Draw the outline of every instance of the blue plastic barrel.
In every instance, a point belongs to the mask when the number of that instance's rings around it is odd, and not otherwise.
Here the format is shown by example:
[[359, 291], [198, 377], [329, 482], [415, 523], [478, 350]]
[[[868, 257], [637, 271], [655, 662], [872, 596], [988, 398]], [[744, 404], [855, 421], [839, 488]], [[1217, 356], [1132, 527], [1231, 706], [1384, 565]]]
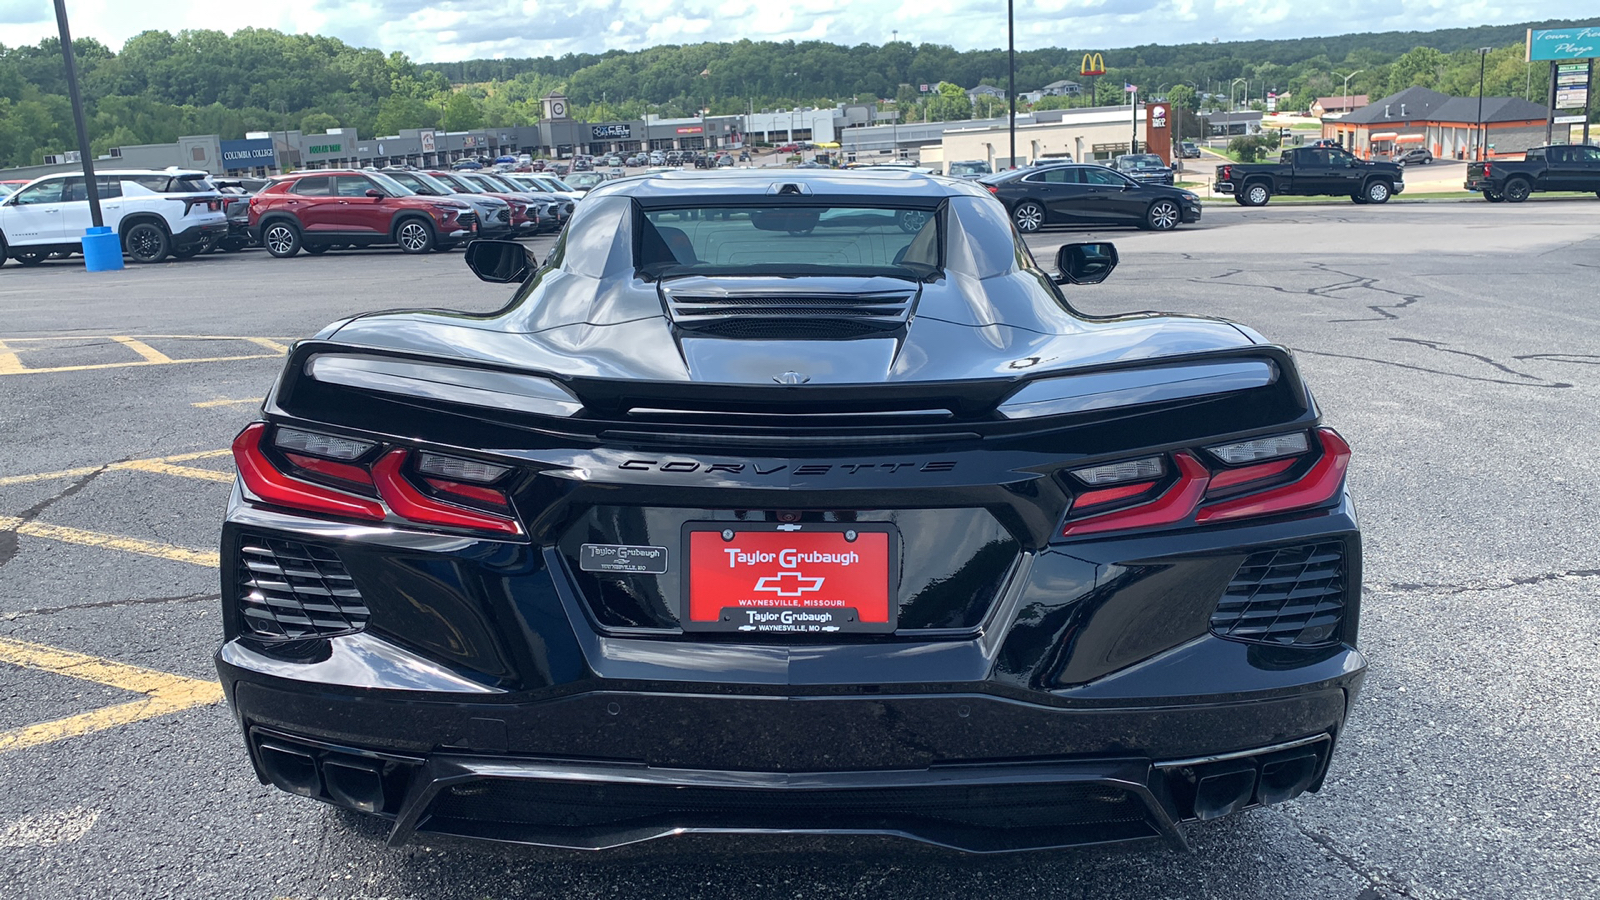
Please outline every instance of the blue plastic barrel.
[[109, 227], [89, 227], [82, 241], [83, 254], [87, 271], [109, 271], [122, 270], [124, 266], [123, 253], [119, 236]]

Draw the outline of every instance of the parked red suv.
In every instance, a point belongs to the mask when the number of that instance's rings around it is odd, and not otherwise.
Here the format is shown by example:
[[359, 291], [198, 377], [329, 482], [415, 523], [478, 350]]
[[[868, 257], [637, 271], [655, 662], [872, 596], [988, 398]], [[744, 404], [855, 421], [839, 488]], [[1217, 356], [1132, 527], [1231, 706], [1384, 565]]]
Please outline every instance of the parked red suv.
[[277, 258], [295, 256], [302, 248], [315, 255], [340, 246], [398, 245], [404, 253], [419, 253], [450, 248], [474, 236], [478, 219], [470, 206], [460, 201], [418, 195], [383, 173], [367, 171], [324, 170], [303, 172], [280, 178], [250, 199], [249, 222], [251, 236]]

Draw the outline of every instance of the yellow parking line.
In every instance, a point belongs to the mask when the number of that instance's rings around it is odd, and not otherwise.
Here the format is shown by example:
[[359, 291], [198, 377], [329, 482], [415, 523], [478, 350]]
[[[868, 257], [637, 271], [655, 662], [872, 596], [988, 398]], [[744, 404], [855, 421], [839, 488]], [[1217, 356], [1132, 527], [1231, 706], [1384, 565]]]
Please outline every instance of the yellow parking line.
[[23, 749], [220, 701], [224, 697], [219, 683], [174, 675], [42, 645], [0, 637], [0, 662], [71, 677], [147, 695], [141, 699], [47, 722], [0, 732], [0, 752]]
[[[139, 340], [152, 339], [193, 340], [226, 340], [249, 341], [264, 340], [293, 342], [296, 338], [284, 338], [270, 337], [264, 338], [234, 335], [190, 335], [168, 334], [138, 334], [129, 336]], [[8, 337], [4, 340], [14, 343], [34, 343], [56, 341], [80, 341], [88, 339], [115, 339], [110, 335], [88, 334], [79, 334], [32, 337]]]
[[280, 354], [286, 354], [289, 349], [287, 345], [280, 343], [269, 338], [257, 337], [252, 337], [243, 339]]
[[126, 336], [111, 336], [112, 340], [130, 349], [148, 362], [155, 364], [168, 364], [175, 361], [171, 358], [141, 341], [135, 338]]
[[215, 400], [197, 402], [191, 403], [191, 406], [197, 408], [210, 408], [235, 405], [254, 404], [259, 404], [263, 402], [265, 398], [252, 398], [236, 399], [220, 398]]
[[57, 373], [149, 366], [206, 363], [280, 358], [283, 354], [274, 353], [268, 354], [228, 356], [201, 358], [169, 359], [164, 362], [145, 360], [116, 363], [109, 363], [37, 368], [21, 368], [8, 371], [0, 368], [0, 376]]
[[[79, 477], [104, 469], [126, 469], [156, 471], [145, 467], [150, 464], [162, 464], [225, 456], [231, 453], [230, 449], [191, 452], [146, 460], [121, 461], [103, 466], [89, 466], [34, 474], [0, 477], [0, 486]], [[220, 473], [189, 467], [172, 466], [164, 469], [165, 473], [220, 481], [231, 481], [233, 476], [217, 477]]]
[[220, 568], [219, 552], [198, 550], [134, 538], [105, 534], [0, 515], [0, 531], [13, 531], [18, 534], [75, 544], [115, 550], [214, 568]]
[[232, 483], [235, 477], [232, 472], [210, 470], [193, 467], [175, 465], [155, 460], [142, 460], [118, 464], [113, 468], [161, 474], [227, 483]]
[[0, 374], [11, 374], [25, 370], [17, 354], [8, 347], [5, 342], [0, 342]]

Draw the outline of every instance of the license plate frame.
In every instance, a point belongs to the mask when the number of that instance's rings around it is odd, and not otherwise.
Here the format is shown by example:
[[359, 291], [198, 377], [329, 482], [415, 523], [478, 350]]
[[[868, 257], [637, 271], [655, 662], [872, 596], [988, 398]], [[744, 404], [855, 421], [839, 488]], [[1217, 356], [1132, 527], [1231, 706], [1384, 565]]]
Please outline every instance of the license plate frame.
[[[683, 524], [681, 535], [681, 580], [679, 622], [684, 632], [715, 632], [761, 636], [888, 634], [897, 630], [900, 571], [900, 536], [897, 528], [889, 523], [815, 522], [800, 523], [696, 521]], [[840, 556], [854, 549], [861, 558], [857, 563], [803, 561], [786, 567], [787, 558], [750, 563], [748, 556], [735, 565], [726, 550], [775, 552], [775, 548]], [[710, 593], [697, 605], [696, 589]], [[718, 560], [716, 569], [707, 569], [708, 558]], [[716, 609], [715, 619], [705, 618], [711, 605]], [[720, 568], [722, 559], [729, 559], [728, 569]], [[862, 565], [859, 575], [848, 567]], [[752, 582], [741, 589], [739, 579]], [[881, 583], [882, 598], [873, 586]], [[764, 594], [753, 593], [758, 584]]]

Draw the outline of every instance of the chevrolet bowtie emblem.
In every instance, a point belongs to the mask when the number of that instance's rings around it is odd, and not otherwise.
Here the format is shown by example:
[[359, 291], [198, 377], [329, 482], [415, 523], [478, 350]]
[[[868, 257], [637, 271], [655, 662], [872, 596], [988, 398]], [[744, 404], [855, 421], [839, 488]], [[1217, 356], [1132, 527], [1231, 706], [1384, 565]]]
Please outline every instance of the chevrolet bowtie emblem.
[[826, 578], [803, 576], [799, 571], [783, 571], [774, 576], [767, 576], [760, 579], [752, 590], [758, 591], [773, 592], [782, 597], [797, 597], [809, 592], [819, 591]]
[[796, 385], [808, 383], [811, 380], [809, 376], [791, 370], [784, 373], [773, 378], [776, 383], [787, 385]]

